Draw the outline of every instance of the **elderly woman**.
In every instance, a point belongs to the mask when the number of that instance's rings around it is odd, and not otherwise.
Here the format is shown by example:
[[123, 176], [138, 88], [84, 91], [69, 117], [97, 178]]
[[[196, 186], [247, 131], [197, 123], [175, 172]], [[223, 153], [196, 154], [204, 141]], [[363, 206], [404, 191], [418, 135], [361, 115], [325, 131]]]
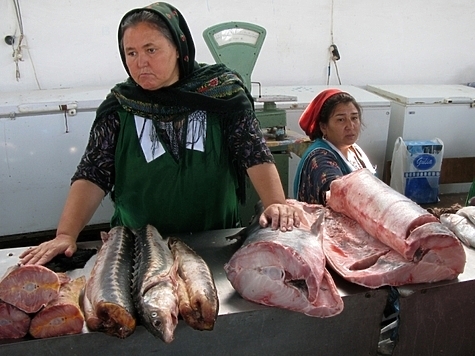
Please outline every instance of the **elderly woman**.
[[248, 175], [266, 209], [260, 217], [260, 224], [285, 231], [299, 225], [299, 216], [295, 209], [287, 204], [273, 157], [263, 138], [254, 110], [253, 100], [237, 73], [220, 64], [208, 65], [195, 63], [195, 47], [187, 23], [179, 11], [169, 4], [161, 2], [129, 11], [119, 23], [118, 41], [121, 58], [129, 77], [126, 81], [116, 85], [97, 111], [86, 150], [73, 178], [71, 188], [54, 239], [24, 252], [20, 257], [24, 264], [44, 264], [61, 252], [70, 257], [76, 250], [76, 241], [80, 232], [88, 222], [106, 194], [110, 192], [115, 205], [115, 212], [111, 220], [111, 226], [123, 225], [135, 229], [150, 224], [164, 234], [240, 227], [238, 208], [244, 196], [244, 177]]
[[361, 107], [351, 95], [338, 89], [329, 88], [318, 94], [305, 110], [299, 121], [301, 127], [313, 142], [305, 152], [299, 164], [294, 182], [294, 195], [296, 199], [304, 202], [325, 205], [326, 192], [330, 189], [330, 184], [334, 179], [358, 169], [367, 168], [375, 173], [374, 169], [365, 153], [356, 143], [361, 131]]

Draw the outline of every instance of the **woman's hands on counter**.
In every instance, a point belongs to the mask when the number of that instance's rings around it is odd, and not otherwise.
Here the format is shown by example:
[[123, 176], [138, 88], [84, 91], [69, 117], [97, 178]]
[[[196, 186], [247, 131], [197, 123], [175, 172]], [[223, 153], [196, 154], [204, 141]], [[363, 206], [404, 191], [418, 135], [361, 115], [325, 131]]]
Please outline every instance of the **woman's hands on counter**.
[[77, 251], [76, 238], [65, 234], [60, 234], [53, 239], [45, 242], [37, 246], [28, 248], [19, 256], [21, 265], [44, 265], [52, 259], [57, 255], [64, 253], [68, 257], [70, 257]]
[[268, 227], [270, 221], [270, 227], [274, 230], [279, 229], [282, 231], [291, 231], [295, 225], [295, 227], [299, 227], [300, 223], [303, 218], [301, 211], [288, 204], [271, 204], [264, 210], [260, 217], [259, 222], [262, 227]]

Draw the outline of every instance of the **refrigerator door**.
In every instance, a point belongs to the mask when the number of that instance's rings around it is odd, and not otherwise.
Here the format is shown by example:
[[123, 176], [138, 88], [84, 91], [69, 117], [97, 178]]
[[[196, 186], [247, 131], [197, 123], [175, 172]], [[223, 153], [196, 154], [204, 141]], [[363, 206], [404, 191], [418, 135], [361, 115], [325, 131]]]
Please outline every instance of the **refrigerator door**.
[[[387, 142], [386, 161], [391, 161], [396, 140], [399, 136], [406, 140], [431, 140], [438, 137], [444, 144], [444, 158], [471, 157], [475, 156], [475, 142], [473, 135], [475, 124], [475, 88], [462, 85], [367, 85], [368, 90], [391, 100], [391, 111]], [[440, 193], [452, 193], [467, 192], [468, 184], [462, 183], [458, 184], [441, 184]]]
[[[109, 88], [85, 88], [77, 89], [43, 90], [15, 93], [0, 93], [0, 236], [37, 232], [56, 229], [70, 185], [70, 180], [81, 158], [87, 143], [91, 126], [95, 116], [95, 110], [109, 92]], [[106, 197], [89, 224], [108, 223], [114, 209], [110, 198]]]
[[365, 88], [369, 91], [405, 105], [411, 105], [450, 104], [466, 104], [475, 103], [475, 88], [463, 85], [369, 85]]

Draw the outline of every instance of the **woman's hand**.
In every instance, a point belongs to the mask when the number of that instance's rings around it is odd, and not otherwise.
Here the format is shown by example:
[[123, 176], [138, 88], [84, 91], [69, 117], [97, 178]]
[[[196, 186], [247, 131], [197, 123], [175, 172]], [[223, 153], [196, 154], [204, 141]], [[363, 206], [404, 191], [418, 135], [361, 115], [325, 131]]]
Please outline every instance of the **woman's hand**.
[[268, 227], [270, 221], [270, 225], [273, 230], [280, 228], [281, 231], [291, 231], [295, 225], [295, 227], [299, 227], [300, 223], [303, 218], [301, 211], [288, 204], [271, 204], [263, 212], [260, 217], [259, 222], [262, 227]]
[[64, 253], [68, 257], [70, 257], [77, 251], [76, 238], [65, 234], [60, 234], [62, 235], [57, 235], [54, 239], [47, 241], [37, 246], [28, 248], [19, 256], [21, 265], [44, 265], [52, 259], [57, 255]]

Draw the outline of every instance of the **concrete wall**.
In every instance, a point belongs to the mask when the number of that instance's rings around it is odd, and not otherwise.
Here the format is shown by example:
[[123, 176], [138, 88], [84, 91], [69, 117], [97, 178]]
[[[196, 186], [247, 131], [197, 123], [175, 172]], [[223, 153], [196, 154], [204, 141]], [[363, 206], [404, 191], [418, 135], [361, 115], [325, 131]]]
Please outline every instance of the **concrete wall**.
[[[267, 36], [253, 73], [252, 80], [267, 85], [326, 85], [330, 43], [337, 43], [341, 57], [337, 64], [342, 84], [361, 86], [368, 84], [464, 84], [475, 80], [475, 0], [432, 0], [301, 0], [292, 2], [280, 0], [243, 0], [239, 1], [217, 0], [177, 0], [172, 3], [183, 13], [189, 24], [195, 39], [197, 50], [197, 60], [201, 62], [214, 62], [202, 36], [203, 30], [215, 24], [230, 21], [245, 21], [263, 26], [267, 31]], [[146, 5], [151, 1], [113, 0], [0, 0], [0, 91], [18, 91], [36, 89], [66, 88], [93, 85], [111, 85], [125, 78], [125, 72], [119, 58], [116, 41], [117, 25], [123, 14], [130, 9]], [[20, 77], [17, 81], [13, 51], [18, 43], [20, 33], [14, 3], [19, 3], [24, 36], [21, 49], [23, 61], [18, 62]], [[10, 47], [2, 40], [8, 35], [15, 35], [17, 43]], [[336, 68], [331, 65], [330, 84], [338, 84]]]

